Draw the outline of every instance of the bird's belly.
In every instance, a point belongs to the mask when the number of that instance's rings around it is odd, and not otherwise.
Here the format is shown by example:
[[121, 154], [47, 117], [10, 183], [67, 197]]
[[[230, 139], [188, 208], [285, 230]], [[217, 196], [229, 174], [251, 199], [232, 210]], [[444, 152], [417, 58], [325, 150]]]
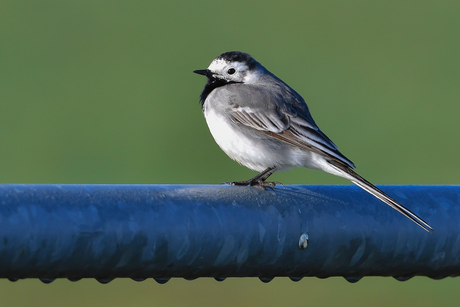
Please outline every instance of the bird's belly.
[[205, 111], [205, 117], [211, 133], [216, 142], [220, 147], [229, 157], [252, 170], [260, 172], [269, 167], [276, 167], [276, 171], [286, 170], [293, 167], [303, 166], [307, 153], [292, 146], [269, 136], [264, 133], [243, 125], [231, 121], [231, 119], [225, 116], [207, 108]]

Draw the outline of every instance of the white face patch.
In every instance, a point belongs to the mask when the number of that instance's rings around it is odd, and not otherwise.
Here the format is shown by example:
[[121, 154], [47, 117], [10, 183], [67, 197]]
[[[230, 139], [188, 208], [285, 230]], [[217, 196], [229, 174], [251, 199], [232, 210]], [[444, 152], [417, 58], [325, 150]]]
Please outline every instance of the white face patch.
[[219, 72], [223, 71], [225, 67], [229, 65], [230, 64], [226, 61], [222, 59], [216, 59], [212, 61], [208, 68], [210, 71], [215, 72]]
[[[244, 81], [243, 78], [244, 78], [249, 67], [243, 62], [229, 62], [223, 59], [214, 59], [211, 63], [207, 69], [224, 79], [238, 81]], [[232, 68], [236, 71], [234, 74], [228, 74], [228, 70]]]

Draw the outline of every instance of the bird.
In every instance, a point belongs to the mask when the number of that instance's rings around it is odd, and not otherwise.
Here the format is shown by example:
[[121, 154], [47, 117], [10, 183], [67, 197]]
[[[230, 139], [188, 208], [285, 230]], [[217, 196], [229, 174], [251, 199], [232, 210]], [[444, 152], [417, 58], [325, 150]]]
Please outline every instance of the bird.
[[342, 154], [337, 147], [320, 129], [315, 122], [304, 99], [293, 89], [254, 59], [251, 55], [238, 51], [232, 51], [219, 54], [206, 69], [192, 71], [208, 78], [200, 97], [199, 101], [210, 132], [218, 145], [230, 158], [242, 165], [259, 173], [251, 179], [224, 183], [234, 186], [252, 186], [265, 189], [269, 188], [273, 189], [280, 182], [269, 182], [265, 181], [275, 172], [284, 171], [297, 167], [304, 167], [323, 171], [347, 179], [379, 199], [411, 220], [428, 232], [432, 232], [433, 228], [426, 222], [368, 181], [354, 171], [355, 167], [354, 163]]

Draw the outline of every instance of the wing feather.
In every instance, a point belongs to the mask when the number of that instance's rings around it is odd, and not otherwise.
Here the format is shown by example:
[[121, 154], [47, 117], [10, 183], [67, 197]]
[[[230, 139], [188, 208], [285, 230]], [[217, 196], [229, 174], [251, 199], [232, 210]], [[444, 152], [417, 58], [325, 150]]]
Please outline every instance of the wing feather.
[[294, 109], [284, 106], [284, 110], [276, 109], [261, 109], [256, 107], [242, 106], [236, 106], [231, 111], [230, 115], [233, 121], [255, 129], [273, 137], [295, 146], [320, 154], [341, 162], [349, 167], [354, 168], [354, 164], [339, 151], [336, 146], [318, 127], [316, 123], [308, 120], [309, 117], [303, 116]]

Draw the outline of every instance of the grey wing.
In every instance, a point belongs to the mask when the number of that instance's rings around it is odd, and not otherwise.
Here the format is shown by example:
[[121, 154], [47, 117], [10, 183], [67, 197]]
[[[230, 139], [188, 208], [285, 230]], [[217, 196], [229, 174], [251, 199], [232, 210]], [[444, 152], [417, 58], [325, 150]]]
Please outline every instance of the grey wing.
[[[321, 131], [312, 118], [307, 106], [303, 100], [296, 92], [290, 93], [270, 92], [270, 95], [263, 89], [246, 85], [238, 88], [230, 97], [231, 104], [230, 115], [233, 121], [247, 126], [288, 143], [323, 155], [344, 165], [351, 168], [355, 167], [351, 161], [338, 151], [337, 146]], [[291, 103], [286, 102], [286, 98], [295, 102]]]

